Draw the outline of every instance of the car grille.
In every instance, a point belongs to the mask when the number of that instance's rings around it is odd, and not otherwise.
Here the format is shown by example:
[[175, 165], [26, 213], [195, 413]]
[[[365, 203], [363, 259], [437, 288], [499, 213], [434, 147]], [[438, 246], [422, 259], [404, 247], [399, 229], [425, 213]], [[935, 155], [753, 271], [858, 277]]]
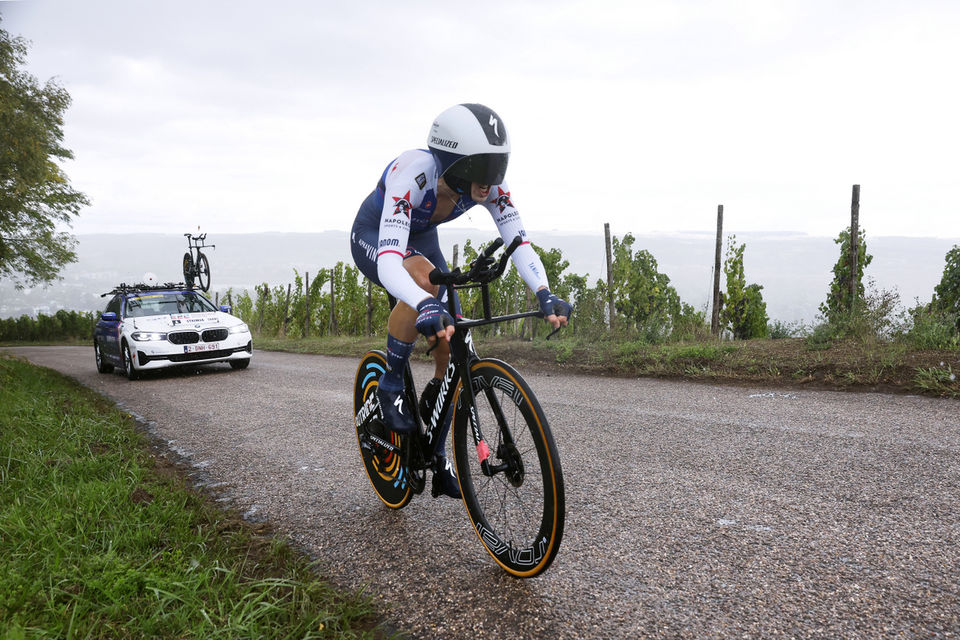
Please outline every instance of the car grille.
[[226, 350], [207, 351], [205, 352], [178, 354], [173, 354], [165, 357], [172, 362], [178, 363], [220, 358], [224, 358], [229, 356], [238, 349], [224, 349]]
[[216, 329], [209, 329], [202, 332], [202, 338], [204, 342], [213, 342], [226, 340], [228, 336], [228, 330], [223, 328]]
[[199, 334], [195, 331], [183, 331], [181, 332], [169, 333], [167, 337], [171, 343], [181, 345], [199, 343]]
[[147, 364], [148, 362], [165, 360], [174, 363], [186, 363], [203, 360], [209, 360], [228, 357], [235, 353], [245, 352], [252, 353], [252, 341], [243, 346], [231, 349], [225, 349], [192, 353], [177, 354], [173, 354], [161, 356], [149, 356], [142, 351], [138, 351], [138, 360], [141, 365]]

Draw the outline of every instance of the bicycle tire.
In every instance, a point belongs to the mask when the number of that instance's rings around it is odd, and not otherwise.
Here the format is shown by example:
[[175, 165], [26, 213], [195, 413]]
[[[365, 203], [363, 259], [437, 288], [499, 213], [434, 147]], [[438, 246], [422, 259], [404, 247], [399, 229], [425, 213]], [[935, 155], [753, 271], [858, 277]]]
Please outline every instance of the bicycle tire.
[[[463, 382], [458, 383], [453, 402], [453, 451], [463, 500], [480, 542], [495, 561], [510, 574], [524, 578], [536, 576], [550, 566], [558, 552], [564, 528], [565, 510], [564, 486], [558, 451], [546, 418], [534, 394], [524, 380], [510, 365], [496, 359], [481, 359], [471, 366], [477, 416], [488, 450], [488, 464], [507, 465], [508, 469], [490, 476], [484, 475], [481, 465], [481, 447], [476, 446], [470, 422], [470, 410], [463, 406]], [[509, 447], [505, 433], [511, 433], [515, 447]], [[495, 415], [498, 405], [505, 424]]]
[[200, 287], [204, 292], [209, 291], [210, 283], [210, 271], [209, 262], [205, 254], [198, 251], [196, 266], [196, 271], [198, 283]]
[[194, 283], [194, 262], [191, 253], [188, 252], [183, 255], [183, 272], [184, 282], [187, 287], [192, 287]]
[[[408, 450], [406, 441], [409, 436], [401, 435], [386, 429], [381, 420], [376, 393], [380, 377], [386, 369], [386, 355], [383, 351], [373, 350], [364, 355], [357, 370], [354, 389], [354, 418], [358, 445], [366, 474], [374, 490], [382, 502], [392, 509], [400, 509], [408, 504], [415, 492], [406, 454]], [[371, 430], [402, 452], [395, 453], [370, 442], [369, 434]]]

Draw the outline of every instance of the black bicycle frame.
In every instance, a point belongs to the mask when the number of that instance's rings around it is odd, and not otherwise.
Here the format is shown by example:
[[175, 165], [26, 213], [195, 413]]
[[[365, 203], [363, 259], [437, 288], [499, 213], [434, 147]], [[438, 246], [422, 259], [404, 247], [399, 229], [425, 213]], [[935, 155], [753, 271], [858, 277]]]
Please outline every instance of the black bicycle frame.
[[[462, 387], [461, 394], [467, 395], [459, 401], [470, 408], [469, 417], [472, 437], [481, 459], [481, 468], [486, 477], [508, 468], [507, 464], [492, 466], [489, 462], [489, 449], [484, 440], [477, 413], [471, 371], [472, 364], [480, 359], [474, 348], [470, 328], [530, 317], [545, 317], [541, 310], [498, 316], [492, 316], [489, 293], [489, 283], [498, 278], [504, 271], [507, 259], [520, 244], [522, 240], [518, 235], [497, 262], [490, 257], [503, 243], [501, 239], [497, 240], [480, 255], [469, 272], [462, 274], [457, 270], [447, 273], [436, 270], [429, 275], [433, 284], [445, 284], [448, 288], [447, 305], [455, 330], [450, 343], [450, 361], [442, 382], [441, 391], [432, 410], [430, 423], [424, 422], [427, 426], [427, 443], [432, 446], [445, 418], [444, 405], [448, 413], [453, 411], [452, 400], [456, 381], [458, 377]], [[464, 319], [456, 317], [453, 291], [468, 288], [480, 288], [484, 316], [480, 319]], [[492, 389], [484, 390], [507, 444], [515, 444], [501, 408]]]

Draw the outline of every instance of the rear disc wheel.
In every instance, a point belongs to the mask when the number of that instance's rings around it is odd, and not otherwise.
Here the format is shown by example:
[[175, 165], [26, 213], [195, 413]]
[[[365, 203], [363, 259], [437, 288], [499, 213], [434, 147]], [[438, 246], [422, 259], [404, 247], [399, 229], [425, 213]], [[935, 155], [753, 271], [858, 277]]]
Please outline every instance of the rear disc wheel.
[[413, 496], [415, 478], [411, 473], [409, 465], [407, 440], [410, 436], [396, 433], [386, 428], [380, 419], [379, 406], [376, 393], [380, 378], [386, 370], [386, 356], [381, 350], [369, 351], [362, 359], [356, 374], [354, 393], [354, 415], [357, 440], [367, 477], [381, 501], [392, 509], [399, 509], [407, 505]]

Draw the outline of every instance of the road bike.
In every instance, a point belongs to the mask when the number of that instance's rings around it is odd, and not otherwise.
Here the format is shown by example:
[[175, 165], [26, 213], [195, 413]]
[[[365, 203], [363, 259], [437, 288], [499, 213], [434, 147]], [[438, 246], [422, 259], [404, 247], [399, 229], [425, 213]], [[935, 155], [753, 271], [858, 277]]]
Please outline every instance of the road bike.
[[[549, 567], [557, 554], [563, 534], [565, 511], [564, 485], [559, 455], [546, 417], [531, 388], [514, 368], [500, 360], [477, 356], [469, 329], [529, 317], [544, 317], [542, 310], [499, 316], [491, 315], [488, 285], [503, 274], [508, 258], [522, 241], [518, 235], [498, 260], [491, 257], [504, 242], [498, 238], [463, 273], [459, 269], [446, 273], [435, 270], [430, 274], [431, 283], [448, 286], [447, 305], [456, 328], [450, 343], [450, 359], [435, 402], [422, 416], [410, 366], [404, 372], [406, 402], [414, 414], [417, 429], [405, 435], [386, 428], [375, 392], [386, 365], [386, 354], [378, 349], [364, 354], [357, 371], [354, 390], [354, 412], [357, 440], [366, 473], [378, 497], [391, 509], [400, 509], [425, 488], [427, 470], [436, 471], [442, 451], [433, 451], [443, 431], [447, 412], [451, 410], [453, 458], [463, 502], [480, 542], [499, 566], [516, 577], [534, 577]], [[457, 317], [454, 289], [480, 288], [484, 317], [474, 320]]]
[[199, 249], [204, 248], [215, 248], [215, 245], [205, 245], [206, 234], [193, 235], [187, 232], [184, 236], [188, 239], [188, 250], [183, 257], [183, 271], [184, 281], [188, 287], [193, 287], [196, 282], [202, 291], [209, 291], [210, 279], [210, 267], [206, 255]]

